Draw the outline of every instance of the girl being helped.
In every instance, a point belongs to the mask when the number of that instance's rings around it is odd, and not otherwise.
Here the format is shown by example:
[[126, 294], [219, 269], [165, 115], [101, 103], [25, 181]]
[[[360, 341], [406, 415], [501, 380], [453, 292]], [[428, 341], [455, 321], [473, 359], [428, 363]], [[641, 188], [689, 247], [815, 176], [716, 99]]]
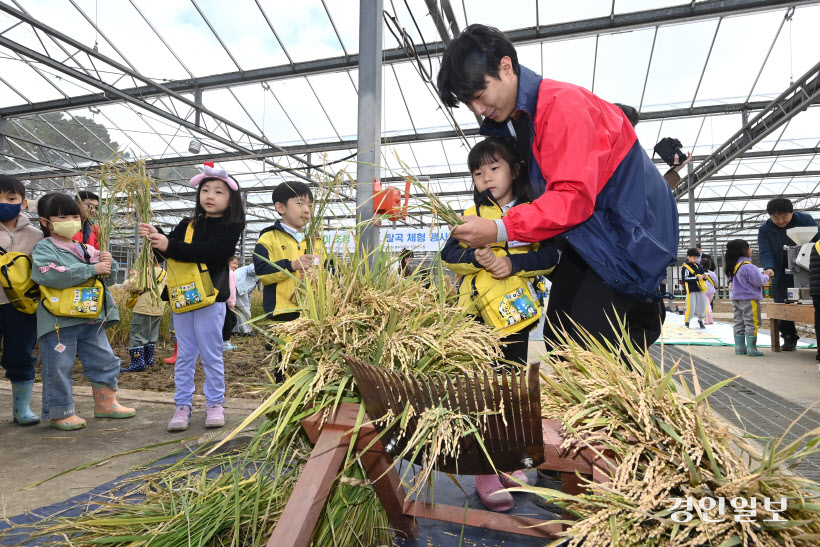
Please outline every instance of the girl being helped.
[[[76, 356], [81, 361], [84, 376], [91, 382], [95, 418], [128, 418], [135, 415], [135, 409], [120, 406], [115, 396], [121, 360], [112, 352], [105, 330], [119, 321], [118, 309], [107, 286], [115, 283], [118, 266], [110, 254], [75, 241], [71, 238], [81, 229], [81, 217], [78, 203], [68, 195], [55, 193], [44, 196], [38, 203], [39, 219], [45, 238], [34, 246], [32, 254], [32, 280], [40, 285], [42, 298], [36, 310], [38, 339], [42, 366], [43, 388], [43, 419], [50, 419], [50, 426], [63, 430], [73, 430], [85, 427], [86, 421], [76, 415], [72, 395], [72, 374]], [[78, 295], [80, 300], [70, 304]]]
[[703, 258], [701, 261], [701, 265], [706, 275], [706, 282], [707, 314], [703, 324], [713, 324], [713, 316], [712, 318], [713, 308], [712, 304], [718, 284], [717, 274], [713, 270], [714, 266], [709, 258]]
[[[222, 333], [226, 312], [226, 302], [230, 295], [228, 265], [245, 224], [245, 214], [237, 183], [222, 170], [215, 170], [212, 163], [207, 163], [203, 173], [192, 178], [189, 184], [197, 188], [194, 217], [183, 219], [167, 236], [156, 227], [140, 223], [138, 230], [140, 236], [147, 236], [156, 252], [168, 260], [167, 269], [168, 292], [173, 312], [178, 349], [174, 372], [176, 410], [167, 427], [167, 431], [183, 431], [188, 428], [192, 410], [195, 367], [199, 356], [205, 374], [204, 393], [206, 401], [205, 428], [222, 427], [225, 422], [223, 405], [225, 390]], [[212, 286], [216, 293], [215, 300], [208, 305], [203, 305], [214, 293], [207, 282], [202, 282], [202, 291], [198, 294], [191, 292], [192, 283], [188, 281], [186, 271], [207, 268]], [[198, 263], [200, 268], [189, 268]]]
[[769, 281], [769, 277], [761, 272], [750, 260], [752, 253], [750, 246], [746, 241], [739, 239], [728, 241], [725, 257], [725, 270], [726, 276], [732, 283], [730, 295], [733, 304], [735, 353], [751, 356], [760, 356], [764, 355], [756, 348], [757, 334], [760, 323], [760, 301], [763, 297], [762, 288]]
[[[555, 247], [514, 241], [494, 243], [481, 249], [471, 249], [450, 237], [441, 252], [441, 258], [447, 268], [462, 276], [459, 288], [460, 305], [476, 315], [476, 320], [484, 322], [505, 336], [503, 350], [505, 360], [520, 365], [526, 365], [529, 333], [538, 323], [543, 311], [531, 283], [533, 276], [549, 274], [558, 262], [559, 254]], [[468, 166], [473, 178], [475, 206], [465, 211], [465, 215], [476, 215], [491, 219], [501, 219], [513, 206], [531, 201], [535, 196], [519, 157], [517, 147], [512, 140], [496, 137], [490, 137], [478, 143], [468, 154]], [[521, 485], [507, 476], [485, 475], [476, 477], [476, 490], [487, 508], [497, 511], [506, 511], [514, 505], [512, 495], [504, 489]], [[526, 483], [528, 479], [520, 470], [511, 475], [519, 481]], [[512, 368], [500, 365], [504, 372]]]

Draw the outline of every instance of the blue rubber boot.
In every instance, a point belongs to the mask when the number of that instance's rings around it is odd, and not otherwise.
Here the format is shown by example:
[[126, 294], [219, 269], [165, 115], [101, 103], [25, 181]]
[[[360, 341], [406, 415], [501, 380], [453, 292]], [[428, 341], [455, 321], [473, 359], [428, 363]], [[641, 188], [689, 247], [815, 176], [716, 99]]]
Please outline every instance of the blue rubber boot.
[[147, 367], [151, 367], [155, 365], [154, 358], [154, 352], [155, 344], [151, 343], [152, 344], [147, 344], [143, 346], [144, 354], [144, 360]]
[[743, 335], [734, 334], [735, 350], [736, 355], [745, 355], [747, 352], [746, 341], [746, 337]]
[[139, 346], [141, 347], [129, 348], [129, 352], [131, 359], [129, 366], [120, 370], [121, 373], [130, 372], [140, 372], [146, 370], [146, 365], [144, 355], [143, 346]]
[[756, 348], [756, 344], [757, 336], [750, 336], [746, 335], [746, 343], [747, 349], [746, 356], [763, 356], [764, 354]]
[[31, 411], [30, 406], [33, 385], [35, 381], [31, 381], [18, 383], [12, 383], [13, 403], [13, 418], [15, 423], [25, 426], [38, 424], [40, 421], [40, 417]]

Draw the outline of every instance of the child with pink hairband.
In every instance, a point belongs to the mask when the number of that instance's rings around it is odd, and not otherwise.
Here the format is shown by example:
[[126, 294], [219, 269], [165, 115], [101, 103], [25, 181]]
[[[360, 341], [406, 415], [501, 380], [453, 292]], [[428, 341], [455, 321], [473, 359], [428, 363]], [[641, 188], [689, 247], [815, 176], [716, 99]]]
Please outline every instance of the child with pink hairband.
[[[237, 183], [223, 170], [215, 170], [213, 163], [205, 163], [204, 173], [191, 178], [190, 185], [197, 188], [194, 217], [183, 219], [167, 237], [158, 227], [140, 223], [138, 229], [139, 235], [148, 238], [156, 253], [162, 257], [180, 262], [205, 263], [217, 294], [215, 303], [194, 310], [175, 313], [174, 318], [178, 348], [177, 359], [174, 370], [176, 410], [167, 427], [167, 431], [183, 431], [188, 428], [192, 411], [196, 360], [200, 356], [205, 376], [203, 391], [206, 399], [206, 414], [205, 427], [222, 427], [225, 422], [223, 403], [225, 390], [222, 336], [221, 334], [226, 312], [226, 301], [230, 295], [228, 261], [234, 252], [245, 223], [245, 213]], [[190, 223], [194, 229], [190, 244], [184, 241]]]

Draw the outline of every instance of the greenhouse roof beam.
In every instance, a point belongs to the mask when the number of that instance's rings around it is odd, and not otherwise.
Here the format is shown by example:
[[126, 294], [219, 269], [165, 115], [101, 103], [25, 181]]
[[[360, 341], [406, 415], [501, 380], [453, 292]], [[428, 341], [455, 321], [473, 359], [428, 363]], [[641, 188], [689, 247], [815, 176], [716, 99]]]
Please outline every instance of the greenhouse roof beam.
[[765, 137], [816, 102], [820, 102], [820, 63], [817, 63], [766, 107], [695, 168], [673, 191], [676, 198], [681, 199], [688, 191], [690, 187], [694, 188], [713, 177], [713, 175], [728, 165], [737, 157], [760, 141]]
[[[615, 15], [571, 22], [537, 26], [506, 32], [507, 37], [515, 44], [522, 44], [552, 41], [666, 25], [769, 11], [787, 7], [818, 4], [817, 0], [709, 0], [697, 3]], [[226, 73], [165, 83], [163, 87], [176, 93], [191, 93], [197, 88], [204, 90], [258, 82], [335, 72], [357, 68], [359, 55], [349, 55], [251, 70]], [[113, 98], [103, 94], [90, 94], [58, 100], [46, 101], [0, 109], [0, 116], [20, 116], [41, 112], [59, 111], [109, 103]], [[124, 94], [140, 97], [162, 94], [167, 92], [152, 85], [147, 85], [121, 90]], [[404, 48], [384, 49], [383, 62], [387, 64], [408, 61]], [[431, 55], [440, 55], [444, 49], [442, 41], [425, 44]], [[20, 12], [0, 3], [0, 9], [15, 16]]]

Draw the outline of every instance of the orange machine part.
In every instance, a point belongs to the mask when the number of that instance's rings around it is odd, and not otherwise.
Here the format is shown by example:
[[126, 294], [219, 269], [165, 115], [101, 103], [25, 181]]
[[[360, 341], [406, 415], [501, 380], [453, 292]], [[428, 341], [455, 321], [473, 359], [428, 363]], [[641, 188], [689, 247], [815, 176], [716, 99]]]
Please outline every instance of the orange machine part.
[[410, 185], [410, 180], [408, 177], [406, 184], [404, 206], [401, 203], [401, 191], [393, 187], [387, 187], [381, 190], [381, 184], [378, 179], [374, 184], [375, 191], [373, 201], [374, 215], [390, 215], [388, 220], [395, 221], [402, 219], [406, 219]]

